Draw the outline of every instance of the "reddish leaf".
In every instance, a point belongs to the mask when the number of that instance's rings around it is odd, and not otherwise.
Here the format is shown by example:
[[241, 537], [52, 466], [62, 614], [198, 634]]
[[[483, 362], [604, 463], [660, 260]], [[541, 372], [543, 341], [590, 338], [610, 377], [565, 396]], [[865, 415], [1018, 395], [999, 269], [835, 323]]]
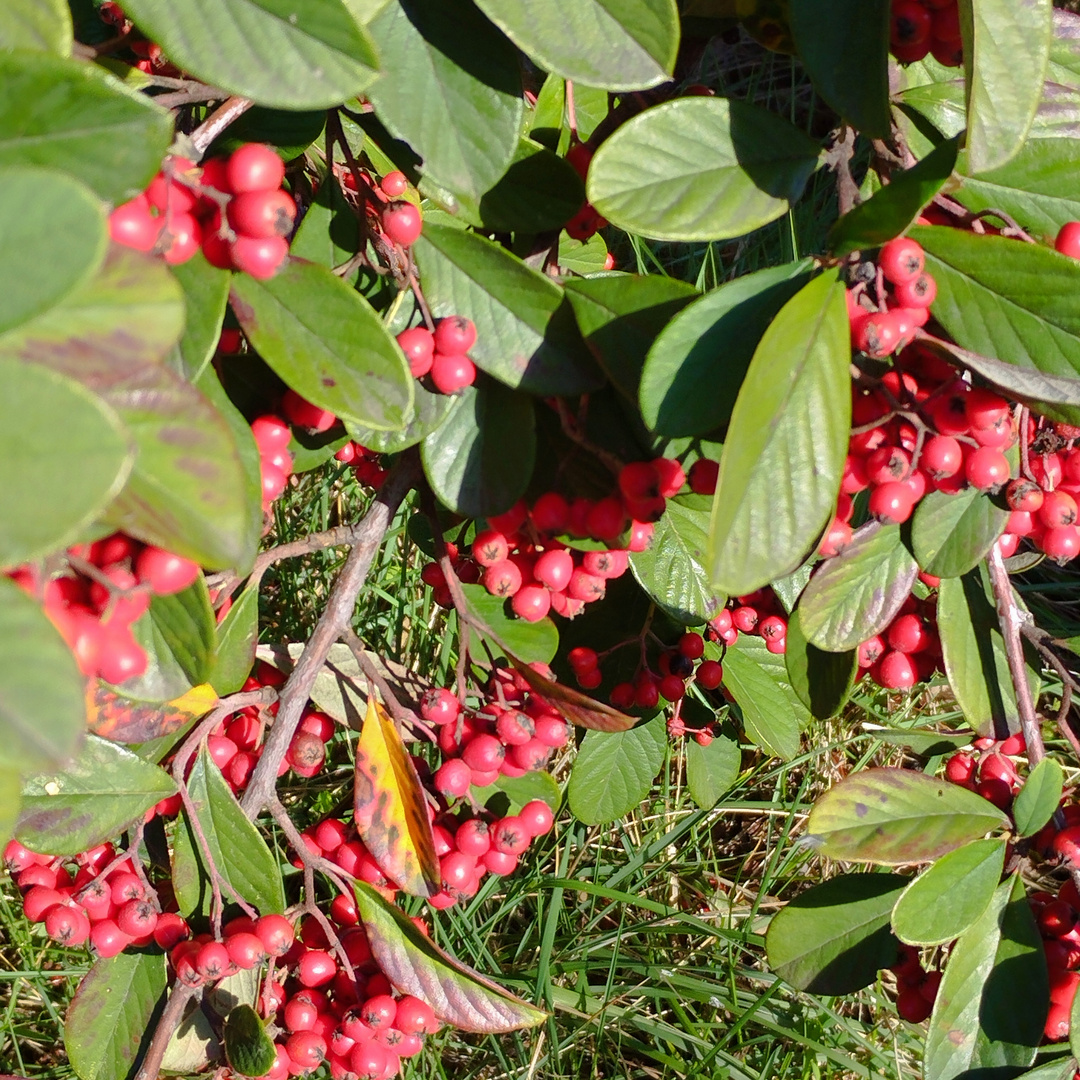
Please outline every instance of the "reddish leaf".
[[98, 735], [122, 743], [140, 743], [171, 734], [193, 719], [207, 713], [217, 702], [217, 695], [210, 685], [205, 683], [192, 688], [179, 697], [164, 703], [139, 701], [119, 695], [105, 682], [97, 680], [88, 684], [86, 701], [88, 730]]
[[563, 684], [559, 684], [541, 675], [532, 668], [510, 655], [511, 662], [526, 681], [534, 694], [553, 707], [568, 721], [584, 728], [607, 732], [627, 731], [637, 723], [636, 719]]

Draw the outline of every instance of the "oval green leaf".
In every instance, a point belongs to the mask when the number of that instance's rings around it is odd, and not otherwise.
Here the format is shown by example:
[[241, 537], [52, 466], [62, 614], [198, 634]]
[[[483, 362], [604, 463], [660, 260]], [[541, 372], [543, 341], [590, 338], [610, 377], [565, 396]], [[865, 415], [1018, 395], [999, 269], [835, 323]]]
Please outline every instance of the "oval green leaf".
[[550, 278], [530, 268], [499, 245], [477, 235], [451, 226], [430, 224], [414, 246], [426, 299], [435, 318], [461, 313], [475, 322], [478, 336], [470, 355], [476, 365], [507, 385], [539, 395], [572, 395], [601, 386], [603, 379], [582, 340], [562, 291]]
[[374, 429], [399, 430], [410, 420], [413, 407], [413, 381], [402, 351], [370, 304], [325, 266], [293, 258], [276, 276], [263, 282], [246, 275], [234, 275], [230, 299], [241, 326], [260, 355], [288, 385], [308, 400], [344, 419]]
[[1014, 803], [1012, 811], [1017, 833], [1021, 837], [1033, 836], [1047, 824], [1060, 804], [1064, 781], [1063, 770], [1055, 758], [1046, 757], [1032, 769]]
[[765, 941], [769, 967], [794, 987], [810, 993], [832, 995], [853, 993], [875, 982], [879, 970], [895, 963], [899, 946], [889, 927], [890, 912], [910, 879], [896, 874], [856, 873], [841, 875], [807, 889], [778, 912], [770, 922]]
[[402, 993], [411, 994], [428, 1003], [438, 1018], [460, 1029], [473, 1032], [496, 1033], [536, 1026], [548, 1018], [544, 1011], [512, 995], [446, 953], [419, 931], [399, 908], [387, 902], [368, 883], [357, 881], [354, 885], [358, 912], [376, 960], [393, 985]]
[[742, 595], [791, 572], [801, 564], [834, 512], [850, 431], [850, 333], [844, 305], [844, 289], [835, 272], [820, 275], [787, 302], [762, 336], [736, 401], [722, 455], [710, 531], [709, 567], [716, 590], [732, 595]]
[[784, 656], [786, 668], [793, 689], [814, 718], [825, 720], [837, 715], [846, 703], [854, 685], [858, 669], [856, 651], [827, 652], [810, 643], [803, 632], [800, 614], [797, 608], [788, 619], [787, 646]]
[[473, 626], [495, 646], [496, 653], [512, 654], [523, 662], [550, 663], [558, 650], [559, 633], [552, 619], [546, 617], [533, 624], [507, 614], [507, 602], [502, 598], [491, 595], [482, 584], [462, 584], [469, 619]]
[[729, 789], [733, 787], [738, 778], [741, 765], [741, 752], [738, 742], [723, 735], [716, 735], [708, 745], [702, 746], [693, 738], [685, 740], [686, 766], [686, 784], [693, 800], [700, 809], [710, 810]]
[[943, 578], [960, 577], [978, 564], [1004, 530], [1009, 517], [1009, 511], [998, 506], [987, 493], [971, 489], [955, 494], [931, 492], [920, 502], [912, 519], [911, 543], [914, 554], [920, 566], [926, 573]]
[[851, 776], [837, 784], [816, 802], [807, 821], [807, 839], [818, 852], [835, 859], [893, 865], [934, 859], [994, 829], [1009, 826], [1007, 815], [971, 791], [911, 770], [876, 767]]
[[188, 261], [170, 269], [183, 290], [186, 316], [183, 334], [170, 356], [170, 362], [178, 373], [195, 382], [206, 369], [214, 355], [221, 330], [229, 296], [231, 274], [210, 264], [200, 250]]
[[[643, 418], [651, 430], [660, 435], [679, 437], [703, 435], [728, 422], [742, 383], [761, 337], [782, 306], [809, 281], [810, 261], [804, 260], [750, 273], [722, 285], [691, 303], [663, 328], [650, 346], [640, 378], [639, 400]], [[702, 393], [702, 385], [709, 385], [710, 393]]]
[[73, 36], [71, 9], [65, 0], [7, 0], [4, 23], [0, 23], [0, 50], [23, 49], [52, 52], [62, 56], [70, 56]]
[[971, 927], [985, 912], [1000, 882], [1003, 869], [1006, 841], [1001, 837], [973, 841], [944, 855], [909, 885], [898, 901], [892, 915], [893, 930], [902, 942], [917, 946], [942, 944], [952, 941]]
[[651, 108], [622, 125], [602, 144], [591, 163], [586, 184], [588, 198], [600, 214], [627, 231], [662, 240], [699, 241], [739, 237], [783, 215], [799, 197], [819, 162], [819, 145], [776, 114], [736, 100], [717, 97], [686, 97]]
[[231, 1068], [244, 1077], [262, 1077], [268, 1072], [276, 1059], [275, 1047], [260, 1016], [250, 1005], [242, 1003], [233, 1008], [226, 1018], [223, 1027], [222, 1038], [226, 1060]]
[[356, 95], [372, 82], [380, 62], [370, 36], [353, 15], [344, 0], [295, 0], [286, 9], [271, 0], [193, 0], [178, 6], [167, 0], [129, 0], [123, 10], [150, 39], [160, 44], [168, 58], [195, 77], [234, 94], [254, 99], [261, 105], [298, 110], [332, 107]]
[[783, 688], [768, 668], [760, 662], [756, 647], [746, 645], [740, 640], [735, 647], [727, 650], [723, 658], [724, 686], [739, 707], [746, 733], [750, 740], [770, 753], [785, 760], [793, 758], [799, 751], [799, 722]]
[[807, 641], [825, 651], [838, 652], [851, 650], [889, 625], [908, 596], [918, 573], [918, 565], [901, 540], [899, 526], [871, 523], [858, 530], [851, 544], [837, 556], [822, 562], [800, 598], [800, 619]]
[[258, 641], [259, 618], [258, 601], [258, 582], [252, 579], [244, 588], [222, 620], [216, 624], [214, 654], [208, 680], [220, 697], [240, 691], [253, 665]]

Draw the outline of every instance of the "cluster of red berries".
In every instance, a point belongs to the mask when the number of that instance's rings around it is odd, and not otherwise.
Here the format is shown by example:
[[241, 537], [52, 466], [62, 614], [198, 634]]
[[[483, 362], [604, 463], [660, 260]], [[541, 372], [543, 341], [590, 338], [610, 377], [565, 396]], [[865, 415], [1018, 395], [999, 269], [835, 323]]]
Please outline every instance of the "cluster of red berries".
[[68, 549], [69, 563], [62, 574], [44, 579], [37, 564], [27, 564], [5, 573], [28, 593], [41, 600], [45, 612], [67, 642], [85, 676], [119, 684], [145, 673], [148, 661], [145, 652], [133, 637], [132, 624], [147, 611], [153, 595], [170, 595], [189, 587], [201, 573], [197, 563], [154, 546], [145, 545], [120, 532], [90, 543]]
[[919, 61], [929, 55], [946, 67], [960, 67], [963, 61], [962, 37], [957, 0], [893, 0], [891, 12], [891, 26], [890, 49], [895, 58], [904, 63]]
[[473, 384], [478, 370], [467, 354], [476, 342], [477, 332], [473, 321], [459, 315], [451, 315], [438, 321], [433, 332], [422, 326], [411, 327], [397, 335], [397, 340], [407, 358], [412, 375], [418, 379], [427, 378], [432, 389], [441, 394], [451, 394]]
[[896, 1005], [898, 1014], [901, 1018], [912, 1023], [921, 1023], [930, 1016], [942, 979], [942, 972], [934, 969], [928, 970], [923, 966], [919, 950], [912, 946], [901, 944], [899, 960], [888, 969], [895, 974], [897, 983]]
[[109, 217], [110, 235], [115, 242], [141, 251], [160, 253], [168, 264], [185, 263], [200, 247], [212, 266], [242, 271], [262, 280], [275, 274], [288, 254], [288, 240], [298, 212], [292, 196], [281, 188], [285, 170], [284, 162], [270, 146], [249, 142], [228, 156], [209, 159], [200, 167], [186, 158], [170, 157], [144, 193], [116, 208]]
[[[573, 240], [586, 241], [600, 229], [608, 224], [607, 220], [601, 216], [591, 204], [586, 200], [575, 214], [564, 226], [566, 232]], [[586, 143], [576, 143], [569, 148], [565, 159], [580, 176], [584, 183], [594, 152]], [[611, 259], [613, 267], [615, 261]]]
[[[1013, 757], [1025, 753], [1025, 741], [1022, 734], [1017, 733], [999, 741], [988, 737], [980, 737], [973, 742], [974, 753], [966, 750], [958, 752], [946, 759], [944, 777], [951, 782], [975, 792], [1005, 812], [1010, 810], [1015, 795], [1022, 784]], [[1042, 846], [1041, 839], [1036, 846]]]
[[[409, 181], [402, 172], [393, 169], [378, 180], [365, 169], [357, 169], [363, 186], [362, 194], [371, 212], [371, 223], [377, 226], [390, 242], [405, 248], [409, 247], [420, 237], [423, 222], [421, 210], [417, 204], [403, 197], [409, 190]], [[340, 183], [345, 193], [358, 191], [356, 178], [351, 168], [341, 166], [337, 171]]]
[[[1062, 884], [1056, 894], [1040, 891], [1029, 893], [1028, 900], [1040, 931], [1049, 974], [1050, 1002], [1044, 1030], [1045, 1039], [1052, 1044], [1069, 1039], [1071, 1011], [1080, 981], [1080, 925], [1080, 893], [1070, 878]], [[1071, 829], [1080, 831], [1080, 805], [1063, 808], [1069, 823], [1062, 833]]]
[[284, 491], [293, 470], [293, 459], [288, 449], [292, 436], [291, 429], [284, 419], [271, 413], [257, 417], [251, 424], [252, 431], [260, 457], [262, 504], [265, 513]]
[[[909, 594], [888, 627], [859, 645], [857, 653], [860, 676], [867, 675], [878, 685], [887, 689], [907, 689], [920, 681], [925, 681], [942, 668], [942, 654], [936, 619], [937, 595], [933, 593], [921, 600]], [[936, 586], [939, 580], [925, 573], [922, 577], [924, 584]]]
[[105, 0], [97, 10], [102, 21], [116, 27], [118, 34], [125, 38], [125, 46], [137, 57], [132, 66], [146, 74], [171, 78], [182, 77], [183, 73], [165, 57], [161, 48], [157, 43], [145, 39], [134, 27], [119, 4], [111, 0]]
[[763, 587], [753, 592], [735, 598], [709, 622], [707, 632], [709, 639], [718, 641], [727, 647], [734, 645], [740, 633], [759, 636], [763, 639], [768, 650], [774, 654], [783, 654], [786, 650], [787, 618], [780, 600], [770, 587]]

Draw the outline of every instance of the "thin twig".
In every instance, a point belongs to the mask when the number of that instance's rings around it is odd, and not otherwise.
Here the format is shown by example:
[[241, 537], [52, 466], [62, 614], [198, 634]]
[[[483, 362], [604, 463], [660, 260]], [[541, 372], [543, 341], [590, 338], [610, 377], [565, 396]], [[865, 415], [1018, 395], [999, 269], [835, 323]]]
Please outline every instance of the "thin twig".
[[166, 1050], [174, 1032], [182, 1021], [187, 1004], [201, 991], [201, 987], [189, 987], [177, 979], [159, 1019], [145, 1056], [134, 1080], [157, 1080]]
[[239, 96], [233, 96], [224, 101], [189, 137], [200, 158], [216, 138], [254, 104], [251, 99]]
[[414, 711], [401, 703], [365, 649], [361, 640], [350, 627], [342, 633], [341, 639], [350, 649], [366, 679], [377, 687], [392, 717], [400, 723], [405, 723], [420, 730], [432, 742], [437, 741], [437, 735]]
[[840, 215], [848, 213], [859, 201], [858, 187], [852, 175], [851, 166], [855, 149], [855, 130], [845, 123], [841, 128], [827, 155], [826, 161], [835, 173], [837, 180], [838, 207]]

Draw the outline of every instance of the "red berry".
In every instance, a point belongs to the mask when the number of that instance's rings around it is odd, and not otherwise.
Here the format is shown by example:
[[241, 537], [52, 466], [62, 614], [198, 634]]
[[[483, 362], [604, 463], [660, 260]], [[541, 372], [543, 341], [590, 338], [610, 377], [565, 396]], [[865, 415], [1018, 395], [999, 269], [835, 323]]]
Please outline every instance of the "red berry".
[[914, 494], [904, 483], [892, 481], [878, 486], [871, 493], [868, 508], [871, 515], [886, 523], [902, 523], [909, 518], [914, 507]]
[[305, 1030], [292, 1033], [286, 1041], [285, 1046], [289, 1059], [296, 1067], [299, 1072], [309, 1072], [318, 1067], [324, 1061], [328, 1049], [325, 1039], [315, 1031]]
[[119, 206], [109, 216], [109, 230], [111, 239], [121, 245], [143, 252], [149, 252], [154, 248], [163, 225], [163, 218], [155, 217], [145, 193]]
[[438, 321], [434, 333], [434, 346], [436, 352], [451, 355], [463, 355], [471, 349], [477, 340], [477, 331], [474, 323], [464, 316], [453, 315]]
[[238, 195], [247, 192], [258, 192], [279, 188], [284, 178], [285, 169], [284, 162], [272, 148], [262, 144], [250, 143], [242, 146], [232, 153], [225, 166], [224, 173], [225, 181], [232, 192]]
[[477, 372], [474, 364], [467, 356], [435, 352], [430, 371], [430, 377], [436, 389], [442, 394], [449, 395], [471, 385], [475, 382]]
[[139, 677], [146, 671], [148, 660], [146, 653], [133, 637], [129, 627], [121, 625], [108, 625], [103, 628], [100, 638], [100, 651], [98, 659], [98, 672], [104, 681], [117, 685], [121, 684], [130, 679]]
[[434, 338], [431, 332], [424, 326], [417, 326], [408, 329], [397, 335], [397, 341], [405, 354], [409, 364], [411, 373], [414, 377], [421, 378], [431, 370], [435, 348]]
[[498, 738], [492, 735], [482, 733], [475, 736], [467, 743], [462, 753], [462, 759], [471, 770], [485, 772], [497, 770], [504, 759], [506, 751], [504, 746]]
[[422, 229], [422, 217], [419, 209], [409, 201], [398, 200], [390, 203], [382, 212], [382, 225], [384, 233], [393, 243], [406, 247], [412, 245], [420, 236]]
[[554, 549], [543, 553], [538, 559], [534, 567], [534, 576], [539, 583], [555, 591], [562, 591], [567, 588], [574, 570], [573, 558], [568, 551], [561, 549]]
[[282, 410], [292, 424], [319, 433], [326, 431], [333, 427], [337, 420], [334, 414], [308, 401], [290, 388], [282, 397]]
[[433, 775], [433, 783], [436, 791], [451, 797], [461, 797], [468, 791], [471, 781], [471, 769], [459, 757], [443, 763]]
[[877, 680], [881, 686], [891, 689], [907, 689], [914, 685], [917, 680], [917, 672], [914, 665], [905, 653], [895, 651], [889, 651], [881, 659], [877, 668]]
[[514, 597], [522, 587], [522, 571], [517, 563], [509, 559], [505, 559], [487, 568], [484, 574], [483, 583], [486, 589], [493, 595], [504, 597]]
[[421, 1035], [435, 1033], [440, 1026], [430, 1005], [423, 1001], [411, 995], [405, 995], [398, 1000], [394, 1026], [400, 1031], [407, 1035]]
[[295, 932], [291, 923], [281, 915], [275, 914], [268, 914], [260, 917], [255, 923], [255, 932], [262, 944], [268, 955], [275, 957], [284, 956], [292, 946], [295, 938]]
[[711, 495], [715, 493], [718, 479], [719, 463], [702, 457], [692, 465], [688, 473], [688, 481], [692, 492], [704, 495]]
[[252, 969], [265, 957], [266, 952], [259, 937], [255, 934], [250, 932], [240, 932], [229, 936], [225, 942], [230, 961], [243, 971]]
[[525, 804], [517, 816], [522, 826], [532, 838], [547, 834], [554, 824], [554, 814], [548, 803], [537, 798]]
[[526, 621], [536, 622], [544, 618], [548, 613], [551, 604], [550, 593], [540, 585], [530, 585], [521, 586], [513, 595], [511, 601], [511, 606], [515, 614]]
[[229, 959], [227, 951], [223, 943], [216, 941], [211, 941], [203, 944], [195, 956], [195, 968], [202, 977], [209, 980], [216, 980], [222, 977], [227, 973], [229, 966]]
[[660, 680], [658, 686], [658, 691], [661, 697], [669, 701], [679, 701], [685, 694], [686, 687], [683, 679], [676, 675], [665, 675]]
[[421, 716], [430, 723], [441, 725], [452, 723], [457, 719], [460, 711], [460, 705], [454, 694], [446, 688], [434, 688], [425, 692], [420, 701]]
[[569, 505], [563, 496], [555, 492], [547, 492], [537, 499], [530, 513], [533, 525], [539, 533], [550, 534], [556, 534], [566, 531], [569, 515]]
[[880, 251], [878, 263], [886, 280], [895, 285], [914, 280], [923, 272], [925, 265], [925, 257], [920, 244], [910, 238], [900, 237], [885, 244]]
[[193, 257], [198, 250], [202, 241], [202, 228], [198, 220], [190, 214], [171, 214], [159, 238], [162, 245], [162, 255], [168, 265], [179, 265]]
[[1011, 510], [1030, 514], [1036, 512], [1042, 507], [1045, 496], [1041, 487], [1031, 481], [1021, 478], [1017, 478], [1010, 481], [1005, 492], [1006, 502]]
[[920, 3], [910, 0], [902, 0], [892, 6], [890, 38], [893, 46], [899, 45], [912, 46], [922, 44], [930, 38], [933, 21], [931, 13]]
[[1009, 480], [1010, 468], [1007, 458], [999, 451], [989, 447], [981, 447], [969, 456], [965, 463], [965, 477], [972, 486], [982, 490], [988, 490], [999, 486]]
[[1046, 494], [1037, 514], [1039, 520], [1048, 530], [1076, 524], [1077, 518], [1077, 504], [1074, 498], [1066, 492], [1059, 489]]
[[63, 945], [74, 947], [85, 943], [91, 934], [91, 923], [85, 912], [80, 907], [64, 904], [58, 904], [47, 909], [44, 915], [44, 924], [46, 932], [51, 939]]
[[333, 956], [327, 951], [315, 949], [307, 952], [300, 958], [297, 970], [297, 977], [301, 984], [307, 987], [316, 987], [324, 985], [332, 980], [337, 972], [337, 963]]
[[312, 1030], [316, 1025], [319, 1014], [319, 1008], [307, 998], [303, 996], [297, 995], [286, 1002], [282, 1015], [285, 1029], [291, 1033]]
[[158, 914], [153, 905], [144, 900], [130, 900], [121, 907], [116, 916], [116, 923], [121, 931], [133, 938], [142, 937], [148, 934], [153, 934], [158, 920]]
[[182, 591], [194, 583], [200, 572], [198, 564], [190, 560], [156, 547], [146, 546], [138, 556], [135, 563], [135, 573], [140, 583], [147, 585], [156, 595], [168, 595]]
[[709, 690], [715, 689], [722, 683], [723, 671], [722, 666], [719, 662], [712, 660], [704, 660], [698, 667], [696, 673], [696, 681], [703, 688]]
[[478, 533], [471, 547], [473, 557], [478, 564], [486, 568], [507, 559], [509, 554], [509, 548], [506, 537], [501, 533], [492, 529]]
[[585, 646], [579, 646], [570, 650], [567, 657], [568, 663], [578, 673], [594, 670], [598, 665], [599, 661], [597, 651]]
[[1080, 221], [1071, 221], [1064, 224], [1059, 231], [1055, 240], [1055, 249], [1059, 252], [1072, 258], [1080, 259]]
[[405, 175], [401, 172], [397, 170], [393, 170], [382, 177], [379, 185], [385, 195], [391, 198], [396, 198], [404, 194], [408, 187], [408, 181]]
[[251, 237], [264, 238], [288, 235], [292, 230], [297, 214], [295, 202], [287, 192], [279, 188], [271, 190], [251, 191], [236, 195], [228, 204], [227, 215], [230, 224], [237, 232]]
[[969, 754], [958, 753], [947, 759], [945, 767], [945, 776], [950, 782], [962, 785], [967, 785], [972, 781], [975, 771], [975, 761]]
[[89, 937], [91, 945], [95, 953], [102, 958], [109, 958], [117, 955], [121, 952], [132, 942], [132, 938], [122, 932], [112, 919], [104, 919], [93, 924], [90, 931]]
[[1074, 525], [1048, 529], [1042, 535], [1039, 545], [1047, 556], [1063, 563], [1075, 559], [1080, 552], [1080, 528]]
[[491, 842], [493, 850], [512, 855], [519, 855], [527, 849], [533, 835], [518, 816], [509, 816], [496, 822], [491, 830]]
[[910, 310], [929, 309], [936, 298], [937, 290], [936, 282], [932, 275], [924, 272], [914, 279], [897, 285], [894, 293], [896, 301], [901, 306]]
[[285, 260], [288, 254], [288, 242], [284, 237], [277, 235], [265, 237], [255, 237], [241, 234], [229, 246], [230, 258], [235, 269], [246, 273], [258, 280], [266, 280], [274, 276]]

